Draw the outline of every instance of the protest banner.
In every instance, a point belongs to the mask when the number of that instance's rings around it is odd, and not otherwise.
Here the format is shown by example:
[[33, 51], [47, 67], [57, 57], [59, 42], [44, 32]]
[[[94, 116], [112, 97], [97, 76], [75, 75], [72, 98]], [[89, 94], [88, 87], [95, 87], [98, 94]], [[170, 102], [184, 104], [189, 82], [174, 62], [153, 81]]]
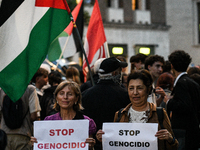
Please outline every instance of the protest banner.
[[158, 130], [158, 124], [156, 123], [103, 123], [103, 130], [105, 133], [102, 137], [103, 146], [103, 150], [124, 150], [122, 149], [129, 150], [133, 150], [131, 149], [138, 150], [157, 150], [157, 137], [155, 137], [155, 135]]
[[62, 150], [66, 149], [71, 150], [69, 149], [78, 150], [88, 150], [88, 144], [85, 143], [86, 138], [90, 137], [89, 136], [89, 120], [85, 119], [87, 120], [62, 120], [42, 121], [35, 121], [34, 124], [34, 135], [37, 139], [38, 143], [34, 143], [34, 150], [38, 150], [49, 149], [58, 150], [56, 149]]

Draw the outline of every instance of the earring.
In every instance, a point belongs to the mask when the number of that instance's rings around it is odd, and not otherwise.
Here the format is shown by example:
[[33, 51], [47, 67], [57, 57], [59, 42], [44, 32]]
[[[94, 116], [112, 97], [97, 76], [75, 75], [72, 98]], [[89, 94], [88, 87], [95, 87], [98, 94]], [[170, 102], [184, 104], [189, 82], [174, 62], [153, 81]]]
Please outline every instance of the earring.
[[76, 106], [77, 102], [75, 102], [75, 104]]
[[57, 103], [58, 105], [58, 100]]

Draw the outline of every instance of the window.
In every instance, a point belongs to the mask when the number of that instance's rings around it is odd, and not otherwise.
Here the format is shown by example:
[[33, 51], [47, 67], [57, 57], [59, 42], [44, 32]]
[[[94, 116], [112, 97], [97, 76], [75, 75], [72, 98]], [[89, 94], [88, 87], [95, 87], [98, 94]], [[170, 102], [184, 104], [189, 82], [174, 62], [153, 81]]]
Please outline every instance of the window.
[[111, 7], [111, 0], [107, 0], [107, 7]]
[[138, 9], [138, 0], [132, 0], [132, 10], [134, 10]]
[[118, 56], [118, 55], [122, 56], [127, 57], [127, 44], [108, 44], [108, 48], [109, 50], [110, 56]]
[[118, 2], [119, 4], [119, 8], [123, 8], [123, 0], [119, 0]]
[[150, 10], [150, 0], [146, 0], [146, 10]]
[[135, 54], [141, 53], [144, 54], [148, 56], [149, 55], [154, 55], [155, 53], [155, 46], [157, 45], [147, 45], [143, 44], [145, 45], [136, 44], [134, 48], [135, 50]]

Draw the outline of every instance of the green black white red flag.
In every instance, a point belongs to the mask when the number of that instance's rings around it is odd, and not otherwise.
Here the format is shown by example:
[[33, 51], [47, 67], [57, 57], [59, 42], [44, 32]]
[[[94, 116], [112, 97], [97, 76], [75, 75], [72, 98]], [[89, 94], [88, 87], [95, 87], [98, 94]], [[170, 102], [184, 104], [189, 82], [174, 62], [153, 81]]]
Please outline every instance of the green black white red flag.
[[[54, 61], [60, 58], [60, 56], [63, 55], [64, 51], [67, 51], [67, 46], [66, 48], [69, 39], [72, 33], [73, 29], [73, 23], [71, 22], [59, 36], [55, 39], [54, 40], [51, 44], [48, 51], [48, 60], [50, 61]], [[74, 19], [74, 21], [76, 21], [79, 14], [79, 12], [83, 4], [83, 0], [81, 0], [78, 4], [74, 9], [72, 12], [72, 15]]]
[[0, 11], [0, 77], [0, 86], [5, 92], [13, 101], [17, 101], [23, 94], [32, 77], [40, 66], [46, 57], [47, 52], [50, 45], [53, 40], [67, 27], [71, 20], [70, 18], [71, 14], [68, 5], [65, 0], [3, 0], [1, 4]]

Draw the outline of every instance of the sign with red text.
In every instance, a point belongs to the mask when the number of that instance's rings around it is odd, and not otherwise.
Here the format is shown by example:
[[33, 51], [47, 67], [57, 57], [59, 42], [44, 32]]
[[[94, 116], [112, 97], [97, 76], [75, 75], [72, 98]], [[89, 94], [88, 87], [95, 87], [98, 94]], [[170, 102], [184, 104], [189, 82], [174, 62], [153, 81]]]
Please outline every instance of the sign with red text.
[[155, 135], [158, 130], [158, 124], [156, 123], [103, 123], [103, 130], [105, 133], [102, 137], [103, 146], [103, 150], [134, 150], [157, 150], [157, 137], [155, 137]]
[[38, 143], [34, 143], [34, 150], [44, 150], [48, 149], [55, 150], [67, 150], [65, 149], [72, 150], [88, 150], [88, 144], [85, 143], [86, 138], [90, 137], [89, 136], [89, 120], [85, 119], [86, 120], [63, 120], [39, 121], [35, 121], [34, 124], [34, 137], [37, 139]]

